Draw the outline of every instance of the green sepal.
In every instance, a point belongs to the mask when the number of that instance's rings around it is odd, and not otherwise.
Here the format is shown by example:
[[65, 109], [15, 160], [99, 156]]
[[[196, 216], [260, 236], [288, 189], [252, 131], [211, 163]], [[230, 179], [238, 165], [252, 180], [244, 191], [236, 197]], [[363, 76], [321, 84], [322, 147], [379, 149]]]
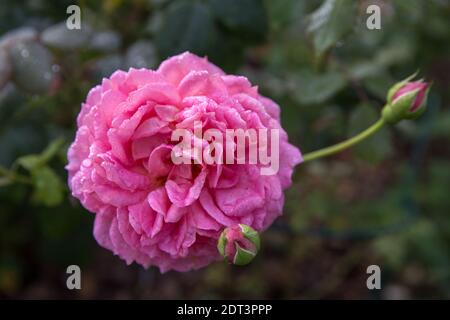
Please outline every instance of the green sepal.
[[249, 226], [244, 224], [239, 224], [239, 228], [240, 227], [245, 238], [246, 238], [252, 242], [255, 246], [258, 252], [260, 249], [260, 238], [258, 232]]
[[392, 102], [387, 104], [382, 111], [382, 117], [386, 123], [394, 124], [404, 119], [410, 119], [412, 115], [415, 117], [414, 113], [411, 112], [410, 109], [414, 102], [420, 89], [417, 89], [406, 93]]
[[237, 243], [235, 244], [236, 248], [236, 252], [233, 260], [233, 264], [240, 266], [246, 265], [250, 263], [254, 258], [256, 255], [256, 253], [247, 250], [242, 248]]
[[387, 102], [388, 104], [392, 103], [392, 101], [393, 97], [398, 90], [415, 77], [416, 77], [419, 71], [418, 69], [415, 73], [409, 76], [403, 80], [397, 83], [389, 89], [387, 97]]
[[218, 240], [218, 242], [217, 247], [220, 254], [226, 259], [225, 253], [225, 249], [227, 242], [227, 240], [225, 236], [225, 232], [222, 232]]

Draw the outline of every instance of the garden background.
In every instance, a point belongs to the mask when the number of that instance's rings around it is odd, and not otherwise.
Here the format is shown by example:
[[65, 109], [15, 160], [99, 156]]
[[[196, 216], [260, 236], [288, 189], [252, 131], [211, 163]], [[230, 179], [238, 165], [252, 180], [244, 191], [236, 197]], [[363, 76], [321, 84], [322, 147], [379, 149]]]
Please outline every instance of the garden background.
[[[264, 0], [174, 0], [124, 0], [86, 1], [1, 0], [0, 9], [0, 298], [121, 298], [125, 299], [178, 298], [372, 298], [377, 299], [450, 298], [450, 0], [325, 0]], [[76, 116], [90, 88], [117, 69], [136, 67], [156, 68], [163, 59], [186, 50], [205, 56], [228, 72], [248, 76], [261, 92], [280, 104], [283, 123], [292, 143], [307, 152], [338, 142], [364, 129], [376, 120], [383, 105], [387, 90], [392, 84], [419, 69], [422, 76], [433, 82], [427, 111], [421, 119], [387, 128], [357, 147], [330, 158], [296, 167], [293, 186], [287, 191], [284, 214], [262, 237], [262, 250], [249, 266], [238, 267], [218, 262], [198, 271], [161, 274], [155, 267], [146, 270], [135, 264], [128, 266], [116, 256], [97, 245], [92, 235], [93, 214], [84, 210], [68, 191], [65, 170], [67, 147], [74, 137]], [[65, 27], [66, 7], [75, 3], [81, 7], [82, 31], [70, 31]], [[72, 264], [80, 265], [82, 272], [82, 291], [66, 289], [66, 267]], [[382, 272], [382, 290], [368, 290], [366, 268], [373, 264], [379, 265]], [[381, 8], [381, 30], [368, 30], [366, 7], [373, 3]]]

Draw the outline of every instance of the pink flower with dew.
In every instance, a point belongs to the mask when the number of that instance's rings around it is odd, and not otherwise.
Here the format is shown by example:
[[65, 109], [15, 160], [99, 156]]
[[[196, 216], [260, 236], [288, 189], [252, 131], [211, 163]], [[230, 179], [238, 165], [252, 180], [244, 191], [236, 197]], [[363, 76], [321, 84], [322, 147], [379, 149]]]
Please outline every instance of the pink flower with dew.
[[[280, 108], [274, 101], [260, 95], [245, 77], [226, 74], [206, 59], [187, 52], [165, 60], [156, 71], [145, 69], [117, 71], [90, 91], [77, 119], [78, 128], [75, 139], [68, 151], [68, 182], [73, 196], [78, 198], [84, 207], [95, 214], [94, 235], [98, 243], [129, 263], [136, 262], [144, 267], [157, 266], [163, 272], [170, 270], [185, 271], [201, 268], [221, 258], [217, 248], [218, 239], [224, 228], [245, 224], [258, 231], [266, 230], [282, 212], [284, 200], [283, 190], [290, 187], [293, 168], [302, 161], [300, 151], [289, 143], [287, 134], [280, 125]], [[279, 171], [273, 175], [260, 175], [260, 164], [174, 164], [170, 156], [176, 142], [171, 141], [171, 133], [177, 128], [193, 128], [193, 122], [201, 122], [204, 128], [215, 128], [222, 132], [230, 128], [279, 129]]]

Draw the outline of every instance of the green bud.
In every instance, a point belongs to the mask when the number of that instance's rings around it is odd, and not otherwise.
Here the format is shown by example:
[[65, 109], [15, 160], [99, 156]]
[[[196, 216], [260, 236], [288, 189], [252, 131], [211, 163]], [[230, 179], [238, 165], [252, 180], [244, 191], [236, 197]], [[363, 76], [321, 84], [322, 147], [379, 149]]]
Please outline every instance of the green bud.
[[258, 232], [249, 226], [242, 224], [238, 224], [224, 229], [219, 238], [217, 247], [220, 254], [230, 263], [241, 266], [250, 263], [256, 255], [260, 248], [260, 238]]
[[425, 112], [428, 94], [430, 88], [430, 84], [422, 80], [414, 81], [410, 81], [416, 74], [413, 75], [398, 83], [392, 86], [387, 95], [387, 103], [382, 111], [382, 117], [387, 123], [394, 124], [404, 119], [415, 119], [421, 116]]

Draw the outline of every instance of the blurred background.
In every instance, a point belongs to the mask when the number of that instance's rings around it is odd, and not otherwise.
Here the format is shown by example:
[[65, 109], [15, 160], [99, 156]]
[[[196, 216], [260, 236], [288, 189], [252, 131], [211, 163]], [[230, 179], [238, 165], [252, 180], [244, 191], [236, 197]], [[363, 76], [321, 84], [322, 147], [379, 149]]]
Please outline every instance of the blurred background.
[[[310, 298], [375, 299], [450, 298], [450, 0], [359, 0], [264, 0], [181, 0], [29, 1], [1, 0], [0, 10], [0, 298], [121, 298], [125, 299], [178, 298]], [[295, 173], [293, 186], [287, 191], [284, 215], [262, 236], [263, 246], [258, 256], [248, 267], [235, 267], [218, 262], [198, 271], [183, 273], [170, 272], [163, 275], [155, 268], [145, 270], [136, 264], [129, 266], [98, 245], [92, 235], [93, 214], [88, 213], [68, 192], [65, 168], [67, 147], [74, 137], [76, 116], [90, 88], [117, 69], [136, 67], [156, 68], [163, 59], [186, 50], [205, 56], [227, 72], [245, 75], [266, 95], [278, 102], [282, 110], [282, 122], [292, 142], [306, 152], [338, 142], [360, 131], [377, 120], [388, 87], [420, 68], [420, 75], [434, 82], [426, 114], [418, 121], [401, 123], [393, 128], [387, 128], [357, 147], [327, 159], [299, 166]], [[82, 272], [82, 291], [66, 289], [66, 267], [72, 264], [80, 265]], [[382, 290], [366, 289], [366, 268], [373, 263], [379, 265], [382, 273]], [[70, 31], [65, 26], [67, 7], [72, 4], [81, 6], [82, 29]], [[366, 7], [373, 3], [381, 8], [381, 30], [368, 30]]]

